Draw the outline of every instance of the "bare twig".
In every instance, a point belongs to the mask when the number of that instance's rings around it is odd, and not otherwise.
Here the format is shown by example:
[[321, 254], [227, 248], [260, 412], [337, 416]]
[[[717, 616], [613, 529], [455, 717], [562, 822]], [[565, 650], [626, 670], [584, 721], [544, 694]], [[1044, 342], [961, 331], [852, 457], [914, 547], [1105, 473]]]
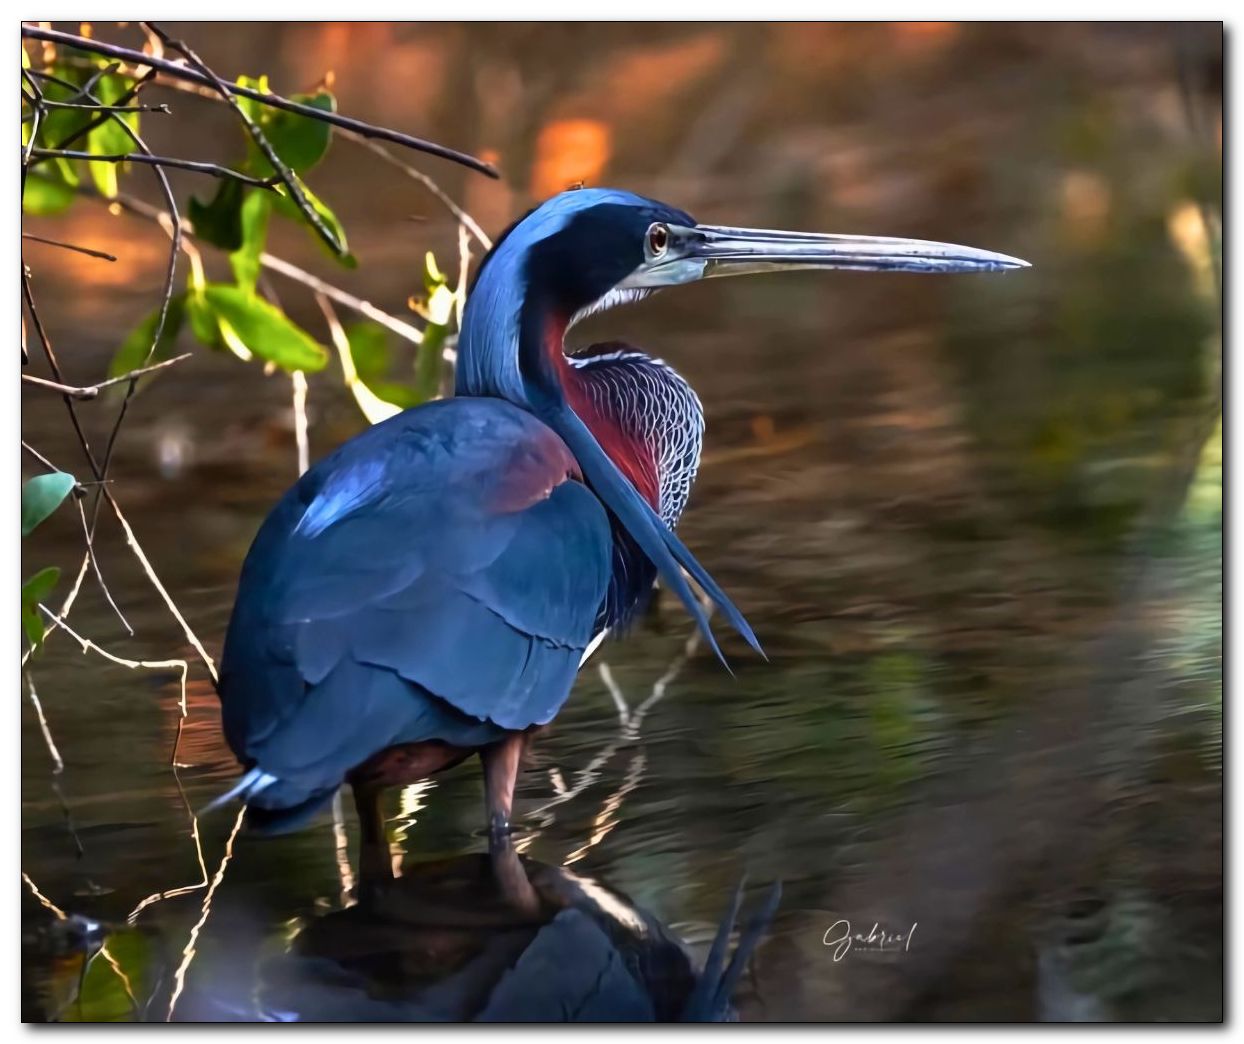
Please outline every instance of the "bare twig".
[[[105, 489], [104, 495], [123, 529], [128, 545], [142, 567], [152, 585], [161, 596], [170, 612], [181, 627], [187, 640], [196, 651], [209, 672], [213, 682], [218, 682], [218, 673], [214, 662], [177, 607], [158, 577], [138, 542], [128, 522], [111, 494]], [[187, 712], [183, 685], [181, 710], [184, 718]]]
[[306, 408], [308, 387], [305, 373], [296, 369], [291, 375], [293, 389], [292, 402], [294, 417], [298, 470], [299, 477], [309, 469], [309, 446], [307, 412]]
[[31, 89], [35, 99], [35, 106], [28, 140], [24, 151], [22, 167], [22, 189], [24, 194], [26, 171], [30, 161], [30, 155], [36, 140], [43, 113], [42, 103], [43, 99], [43, 94], [30, 70], [22, 69], [22, 75]]
[[[62, 619], [67, 617], [79, 593], [89, 567], [89, 555], [84, 554], [76, 577], [69, 593], [62, 604], [59, 615]], [[34, 652], [34, 648], [28, 648], [22, 658], [22, 665], [25, 666]], [[56, 629], [45, 633], [43, 640], [40, 644], [40, 648], [44, 648]]]
[[134, 636], [134, 631], [113, 597], [100, 569], [94, 548], [93, 535], [87, 521], [81, 497], [75, 497], [75, 503], [79, 512], [88, 557], [100, 588], [109, 604], [127, 632], [130, 636]]
[[492, 242], [471, 215], [461, 207], [428, 175], [405, 163], [390, 152], [378, 142], [369, 140], [363, 135], [351, 132], [344, 132], [343, 137], [353, 140], [422, 185], [450, 212], [460, 225], [465, 227], [486, 250], [491, 248]]
[[50, 471], [65, 471], [55, 465], [45, 456], [24, 440], [21, 440], [21, 447], [41, 464]]
[[469, 269], [471, 259], [470, 242], [465, 224], [459, 224], [458, 228], [459, 266], [459, 273], [457, 286], [455, 292], [455, 323], [456, 331], [461, 331], [462, 327], [468, 289]]
[[174, 658], [159, 660], [134, 660], [115, 655], [89, 639], [82, 636], [69, 626], [66, 620], [41, 603], [38, 607], [56, 627], [61, 628], [80, 645], [82, 652], [92, 651], [113, 663], [131, 669], [162, 670], [177, 669], [180, 677], [180, 702], [183, 709], [186, 704], [186, 687], [188, 664], [186, 660]]
[[195, 161], [159, 156], [146, 153], [100, 154], [76, 150], [36, 148], [28, 153], [36, 159], [59, 158], [69, 160], [112, 163], [134, 162], [153, 166], [180, 169], [224, 179], [231, 179], [254, 187], [272, 188], [281, 180], [275, 177], [259, 178], [210, 162]]
[[43, 237], [35, 234], [23, 231], [21, 235], [23, 239], [77, 252], [93, 257], [112, 262], [117, 261], [117, 256], [98, 250]]
[[261, 265], [303, 285], [340, 305], [367, 317], [414, 344], [422, 344], [424, 334], [415, 327], [375, 307], [367, 301], [339, 289], [285, 260], [263, 251], [260, 255]]
[[24, 670], [23, 674], [26, 681], [29, 697], [37, 717], [45, 744], [53, 763], [53, 775], [58, 775], [64, 770], [64, 763], [52, 735], [32, 678], [29, 672]]
[[[693, 629], [681, 650], [654, 684], [649, 696], [632, 711], [605, 662], [600, 665], [600, 676], [613, 701], [619, 717], [619, 730], [615, 738], [599, 750], [584, 768], [575, 773], [573, 785], [568, 788], [560, 772], [549, 770], [554, 796], [530, 812], [529, 817], [539, 817], [543, 822], [515, 842], [517, 851], [524, 852], [553, 821], [552, 809], [577, 797], [600, 779], [601, 769], [622, 747], [640, 740], [644, 719], [666, 695], [668, 690], [700, 646], [702, 639], [698, 629]], [[641, 748], [633, 756], [620, 786], [606, 798], [594, 819], [592, 835], [564, 861], [567, 865], [584, 857], [590, 849], [601, 842], [617, 823], [616, 812], [625, 798], [638, 784], [646, 767], [646, 756]], [[702, 595], [699, 600], [709, 616], [715, 610], [711, 601]]]
[[196, 891], [208, 887], [209, 877], [203, 854], [198, 819], [189, 803], [175, 766], [173, 774], [183, 806], [190, 821], [192, 839], [194, 844], [197, 861], [201, 875], [201, 880], [193, 884], [164, 890], [151, 894], [138, 903], [127, 917], [127, 924], [134, 925], [142, 911], [156, 903]]
[[34, 897], [59, 920], [63, 920], [67, 919], [66, 913], [43, 894], [28, 874], [23, 870], [21, 875], [24, 882], [28, 887]]
[[[63, 384], [63, 376], [53, 348], [35, 304], [29, 273], [23, 265], [22, 274], [22, 295], [46, 358], [55, 378]], [[65, 395], [64, 398], [75, 433], [93, 474], [98, 481], [101, 477], [96, 459], [79, 420], [71, 397]]]
[[232, 829], [227, 839], [221, 862], [206, 892], [201, 908], [200, 917], [191, 930], [189, 938], [183, 952], [183, 958], [174, 975], [174, 985], [165, 1021], [172, 1021], [177, 1002], [184, 988], [186, 974], [196, 954], [195, 945], [199, 935], [209, 916], [213, 897], [224, 877], [228, 864], [231, 860], [234, 842], [241, 827], [247, 809], [243, 806], [239, 810]]
[[21, 374], [23, 382], [52, 390], [79, 400], [94, 400], [102, 389], [162, 370], [191, 357], [191, 353], [184, 353], [178, 356], [87, 386], [72, 386], [25, 374]]
[[[260, 102], [268, 106], [316, 119], [357, 133], [367, 138], [384, 140], [459, 163], [494, 178], [499, 176], [495, 168], [479, 159], [431, 142], [355, 119], [328, 112], [275, 95], [230, 83], [225, 85], [227, 93]], [[126, 48], [40, 26], [23, 23], [22, 37], [57, 43], [131, 63], [138, 68], [150, 68], [168, 76], [211, 87], [215, 86], [210, 76], [200, 71], [172, 61]]]
[[[152, 105], [141, 104], [137, 105], [113, 104], [106, 105], [87, 102], [54, 101], [44, 98], [39, 104], [47, 108], [86, 110], [102, 113], [138, 113], [147, 112], [171, 115], [171, 110], [167, 104], [163, 103]], [[82, 94], [88, 93], [84, 87]]]
[[402, 412], [400, 407], [381, 399], [358, 377], [347, 335], [326, 295], [317, 291], [315, 297], [329, 328], [331, 340], [337, 350], [345, 384], [368, 421], [373, 424]]
[[[68, 147], [89, 134], [93, 130], [114, 116], [106, 108], [90, 121], [72, 132], [59, 142], [54, 143], [54, 147], [63, 149]], [[125, 104], [137, 96], [144, 86], [153, 80], [156, 74], [155, 69], [147, 69], [145, 73], [138, 75], [134, 84], [119, 96], [113, 107]], [[73, 89], [74, 85], [51, 75], [43, 70], [29, 70], [32, 75]]]

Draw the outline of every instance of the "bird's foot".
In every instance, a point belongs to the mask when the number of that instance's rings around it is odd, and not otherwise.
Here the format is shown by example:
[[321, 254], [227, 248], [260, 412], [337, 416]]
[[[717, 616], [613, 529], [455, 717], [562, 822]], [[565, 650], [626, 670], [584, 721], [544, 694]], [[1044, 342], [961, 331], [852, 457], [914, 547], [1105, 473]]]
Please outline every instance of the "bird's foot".
[[512, 825], [502, 817], [493, 817], [489, 825], [490, 854], [494, 878], [502, 895], [511, 906], [522, 914], [535, 917], [540, 911], [541, 902], [528, 877], [512, 841]]

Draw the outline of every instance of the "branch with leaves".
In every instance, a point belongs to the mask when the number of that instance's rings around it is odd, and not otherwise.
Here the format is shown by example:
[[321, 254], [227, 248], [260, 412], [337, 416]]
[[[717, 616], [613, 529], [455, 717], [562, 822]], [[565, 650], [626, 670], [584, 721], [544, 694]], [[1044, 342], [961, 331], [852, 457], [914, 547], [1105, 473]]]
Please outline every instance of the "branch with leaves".
[[[290, 373], [299, 427], [297, 449], [301, 468], [307, 466], [307, 377], [324, 370], [332, 355], [319, 336], [293, 322], [260, 274], [265, 268], [279, 273], [312, 292], [324, 313], [328, 340], [341, 360], [341, 376], [367, 418], [373, 421], [441, 394], [464, 299], [470, 240], [489, 242], [472, 218], [423, 173], [391, 157], [379, 144], [385, 142], [448, 159], [495, 177], [489, 165], [451, 149], [338, 114], [335, 96], [324, 86], [289, 97], [273, 93], [265, 76], [224, 80], [189, 45], [144, 22], [149, 44], [143, 52], [29, 23], [22, 26], [22, 211], [31, 218], [54, 219], [85, 198], [159, 223], [169, 239], [164, 287], [153, 310], [117, 346], [105, 377], [77, 381], [62, 368], [38, 309], [34, 280], [42, 265], [56, 262], [47, 250], [23, 267], [23, 366], [29, 363], [25, 328], [30, 327], [50, 375], [22, 374], [23, 386], [61, 398], [84, 461], [80, 479], [60, 469], [23, 442], [23, 447], [43, 471], [23, 487], [23, 537], [28, 536], [68, 498], [77, 501], [86, 550], [71, 592], [56, 612], [44, 608], [61, 580], [56, 567], [37, 570], [21, 587], [26, 665], [64, 623], [89, 570], [129, 631], [129, 627], [104, 580], [93, 542], [105, 502], [152, 586], [214, 680], [216, 666], [143, 551], [111, 488], [110, 467], [127, 412], [141, 382], [194, 354], [175, 351], [187, 333], [203, 347]], [[332, 146], [334, 133], [374, 149], [436, 195], [460, 223], [459, 276], [453, 288], [429, 252], [421, 291], [412, 297], [415, 322], [394, 316], [267, 251], [271, 222], [288, 221], [306, 227], [339, 266], [357, 267], [342, 223], [305, 180]], [[172, 105], [148, 99], [150, 89], [191, 90], [234, 110], [242, 137], [235, 156], [186, 157], [155, 154], [142, 135], [145, 118], [176, 118]], [[122, 394], [101, 455], [92, 444], [76, 411], [84, 401], [106, 407], [109, 389]], [[165, 171], [181, 170], [213, 176], [220, 183], [212, 194], [177, 201]], [[42, 233], [23, 230], [23, 246], [36, 243], [115, 262], [116, 254]], [[224, 254], [233, 278], [218, 283], [208, 279], [199, 246]], [[129, 183], [142, 170], [155, 179], [160, 202], [148, 202]], [[405, 367], [388, 342], [394, 333], [416, 347]], [[360, 314], [358, 320], [342, 324], [331, 304]], [[50, 727], [39, 705], [40, 724], [59, 765]], [[126, 663], [157, 664], [138, 657]], [[165, 48], [181, 60], [163, 58]]]

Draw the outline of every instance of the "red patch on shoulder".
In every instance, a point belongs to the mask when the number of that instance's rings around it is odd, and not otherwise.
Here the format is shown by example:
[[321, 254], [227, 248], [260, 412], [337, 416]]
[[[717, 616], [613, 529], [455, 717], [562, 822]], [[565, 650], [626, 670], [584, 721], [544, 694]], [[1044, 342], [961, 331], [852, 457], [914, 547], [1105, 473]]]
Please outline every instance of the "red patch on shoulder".
[[553, 430], [541, 425], [531, 438], [514, 446], [504, 472], [497, 476], [497, 482], [489, 506], [500, 513], [510, 513], [520, 511], [548, 497], [556, 487], [569, 479], [582, 480], [579, 468], [568, 447]]

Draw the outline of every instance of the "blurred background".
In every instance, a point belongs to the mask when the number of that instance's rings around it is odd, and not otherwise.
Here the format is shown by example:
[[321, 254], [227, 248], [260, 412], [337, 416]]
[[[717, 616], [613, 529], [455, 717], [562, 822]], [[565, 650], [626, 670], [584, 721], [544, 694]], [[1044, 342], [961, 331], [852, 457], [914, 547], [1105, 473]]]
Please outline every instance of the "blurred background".
[[[341, 112], [490, 158], [501, 180], [404, 152], [492, 237], [537, 201], [576, 182], [631, 188], [721, 224], [928, 237], [1020, 255], [1033, 269], [1000, 278], [805, 273], [712, 282], [588, 320], [570, 341], [626, 339], [674, 364], [700, 393], [708, 418], [705, 460], [681, 534], [754, 625], [770, 662], [728, 640], [734, 678], [693, 641], [686, 614], [668, 602], [588, 669], [521, 780], [518, 807], [528, 857], [607, 881], [696, 947], [705, 947], [737, 880], [785, 882], [783, 906], [739, 998], [744, 1018], [766, 1020], [1215, 1020], [1222, 1017], [1222, 832], [1220, 252], [1222, 31], [1218, 24], [184, 24], [168, 26], [224, 77], [265, 75], [285, 95], [330, 80]], [[128, 637], [89, 575], [70, 622], [102, 647], [135, 661], [189, 657], [188, 713], [175, 776], [167, 762], [180, 717], [177, 670], [127, 670], [56, 636], [31, 660], [31, 676], [65, 767], [56, 774], [31, 701], [22, 708], [23, 1007], [26, 1018], [134, 1018], [147, 996], [189, 1018], [213, 996], [249, 997], [257, 959], [348, 900], [353, 814], [271, 842], [240, 836], [218, 881], [233, 815], [189, 816], [234, 775], [211, 683], [105, 513], [94, 547], [111, 591], [136, 633]], [[152, 381], [132, 403], [116, 451], [112, 488], [164, 584], [212, 655], [218, 655], [241, 561], [262, 517], [297, 474], [290, 378], [197, 345], [187, 328], [175, 348], [195, 355]], [[272, 226], [268, 250], [412, 324], [407, 298], [423, 294], [426, 251], [456, 275], [459, 225], [423, 185], [355, 143], [337, 139], [307, 180], [347, 230], [357, 269], [340, 268], [291, 222]], [[114, 252], [116, 263], [23, 243], [48, 333], [73, 383], [101, 380], [118, 346], [159, 300], [169, 242], [158, 226], [83, 198], [58, 215], [23, 217], [25, 230]], [[474, 763], [389, 799], [396, 858], [410, 864], [479, 850], [480, 777]], [[234, 164], [244, 145], [231, 112], [209, 99], [151, 87], [174, 115], [143, 123], [155, 153]], [[334, 360], [307, 382], [312, 460], [366, 426]], [[86, 470], [57, 397], [23, 387], [22, 438], [65, 471]], [[83, 543], [77, 512], [61, 511], [23, 543], [23, 576], [51, 563], [74, 575]], [[51, 905], [106, 925], [109, 958], [95, 961], [50, 940]], [[838, 921], [913, 935], [906, 948], [836, 955], [825, 934]], [[330, 337], [312, 296], [273, 276], [285, 313], [325, 345]], [[101, 400], [78, 407], [91, 438], [105, 438], [115, 411]], [[215, 190], [209, 179], [171, 171], [178, 204]], [[149, 171], [124, 174], [122, 189], [162, 206]], [[137, 28], [98, 24], [96, 36], [140, 46]], [[411, 365], [410, 347], [393, 340], [393, 369]], [[209, 276], [229, 270], [223, 256], [204, 249]]]

